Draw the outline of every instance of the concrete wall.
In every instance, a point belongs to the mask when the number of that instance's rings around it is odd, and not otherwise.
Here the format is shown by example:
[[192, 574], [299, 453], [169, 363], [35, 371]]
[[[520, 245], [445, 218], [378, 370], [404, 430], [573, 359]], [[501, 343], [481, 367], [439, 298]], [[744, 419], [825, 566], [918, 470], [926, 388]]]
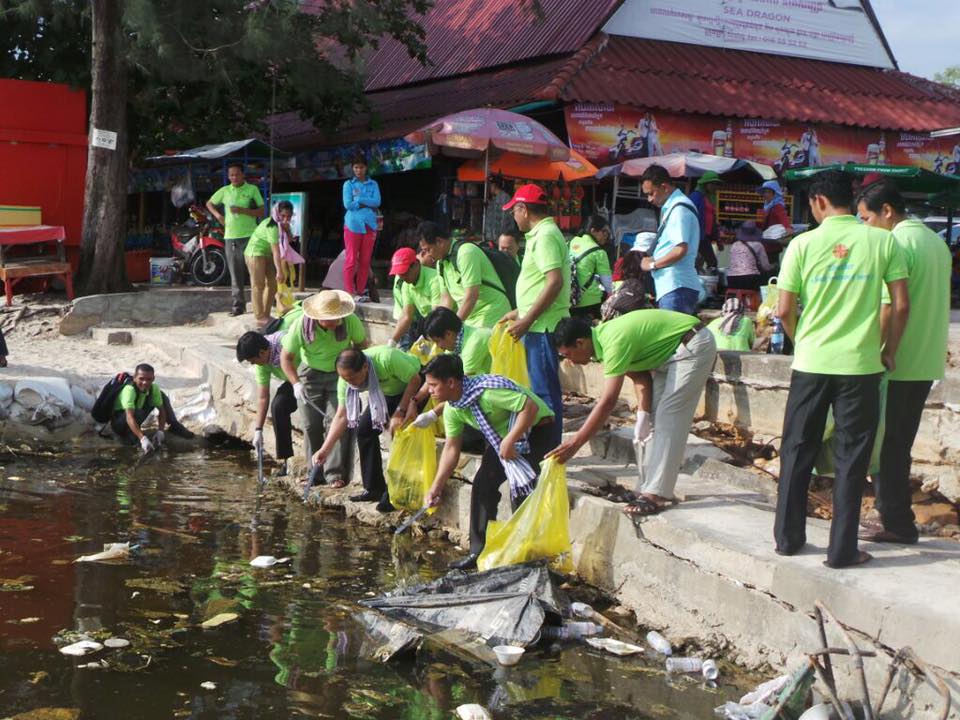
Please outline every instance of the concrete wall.
[[75, 299], [70, 310], [61, 320], [60, 331], [62, 335], [74, 335], [83, 333], [93, 327], [100, 326], [126, 327], [131, 326], [174, 326], [202, 322], [212, 312], [228, 311], [231, 307], [230, 290], [221, 288], [171, 288], [144, 289], [136, 292], [86, 296]]

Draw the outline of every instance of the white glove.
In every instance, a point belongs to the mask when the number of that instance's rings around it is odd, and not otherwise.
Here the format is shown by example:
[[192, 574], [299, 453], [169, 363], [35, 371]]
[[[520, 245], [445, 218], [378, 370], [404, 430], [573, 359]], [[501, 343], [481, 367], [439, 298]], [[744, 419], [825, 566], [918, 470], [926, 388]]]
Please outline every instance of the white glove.
[[435, 411], [431, 410], [424, 413], [419, 414], [412, 423], [413, 426], [417, 428], [428, 428], [439, 418]]
[[154, 445], [159, 448], [162, 444], [165, 438], [165, 434], [163, 430], [158, 430], [155, 434], [153, 440]]
[[149, 438], [145, 435], [140, 438], [140, 443], [142, 450], [144, 454], [151, 452], [154, 448], [154, 447]]
[[633, 442], [645, 443], [649, 438], [652, 432], [651, 421], [651, 417], [649, 412], [637, 409], [636, 420], [634, 431]]
[[257, 428], [254, 433], [252, 443], [255, 450], [261, 450], [263, 446], [263, 434], [262, 429]]
[[393, 348], [397, 347], [398, 343], [392, 338], [390, 338], [386, 343], [387, 348], [388, 347]]
[[294, 396], [299, 405], [304, 402], [305, 394], [303, 383], [297, 382], [293, 387]]

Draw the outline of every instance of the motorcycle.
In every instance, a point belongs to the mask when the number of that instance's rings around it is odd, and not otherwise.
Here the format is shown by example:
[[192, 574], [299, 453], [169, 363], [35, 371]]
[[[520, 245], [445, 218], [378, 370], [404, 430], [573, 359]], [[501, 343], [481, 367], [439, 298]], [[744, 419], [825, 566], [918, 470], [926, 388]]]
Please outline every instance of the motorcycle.
[[175, 262], [175, 270], [182, 277], [192, 277], [196, 284], [204, 286], [212, 286], [221, 284], [227, 273], [227, 261], [224, 241], [213, 234], [212, 221], [204, 209], [198, 205], [191, 205], [189, 209], [190, 220], [173, 228], [171, 235], [171, 241]]

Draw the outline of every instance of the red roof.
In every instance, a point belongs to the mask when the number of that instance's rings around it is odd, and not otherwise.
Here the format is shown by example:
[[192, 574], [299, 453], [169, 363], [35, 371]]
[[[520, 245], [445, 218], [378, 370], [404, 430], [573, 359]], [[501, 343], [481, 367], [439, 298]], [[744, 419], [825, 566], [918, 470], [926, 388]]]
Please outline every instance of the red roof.
[[579, 102], [616, 102], [645, 108], [725, 116], [754, 117], [801, 122], [817, 122], [906, 131], [925, 131], [960, 122], [960, 92], [902, 72], [839, 63], [610, 35], [605, 46], [578, 69], [565, 84], [555, 85], [546, 95], [554, 99]]
[[371, 91], [442, 78], [515, 63], [519, 61], [573, 53], [582, 47], [620, 4], [620, 0], [440, 0], [422, 19], [430, 63], [426, 68], [410, 57], [403, 45], [392, 39], [386, 40], [368, 60], [365, 90]]

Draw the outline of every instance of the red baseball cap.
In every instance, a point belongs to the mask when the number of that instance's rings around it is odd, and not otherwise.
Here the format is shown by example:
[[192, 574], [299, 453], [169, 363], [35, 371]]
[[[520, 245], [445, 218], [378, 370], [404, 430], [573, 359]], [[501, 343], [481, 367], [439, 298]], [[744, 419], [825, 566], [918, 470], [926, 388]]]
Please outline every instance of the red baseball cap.
[[518, 202], [546, 205], [549, 202], [543, 189], [534, 184], [527, 184], [519, 187], [510, 201], [501, 208], [504, 210], [509, 210]]
[[392, 257], [390, 269], [388, 274], [391, 276], [399, 275], [407, 272], [413, 263], [417, 261], [417, 256], [416, 251], [412, 248], [407, 247], [396, 250]]

